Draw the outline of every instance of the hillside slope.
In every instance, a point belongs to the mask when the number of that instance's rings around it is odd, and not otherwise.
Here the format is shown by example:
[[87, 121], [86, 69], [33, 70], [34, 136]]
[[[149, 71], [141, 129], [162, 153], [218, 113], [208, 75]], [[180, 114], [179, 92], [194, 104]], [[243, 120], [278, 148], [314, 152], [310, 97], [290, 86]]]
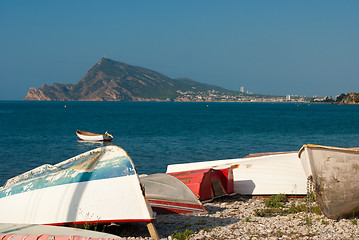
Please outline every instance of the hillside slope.
[[45, 84], [40, 88], [30, 88], [24, 100], [67, 101], [121, 101], [172, 100], [179, 96], [179, 92], [194, 91], [206, 91], [213, 90], [226, 93], [230, 93], [231, 91], [215, 86], [201, 83], [188, 79], [172, 79], [158, 72], [148, 69], [119, 62], [107, 58], [103, 58], [91, 68], [80, 81], [75, 84], [63, 84], [55, 83], [50, 86]]
[[349, 93], [342, 97], [342, 98], [339, 103], [340, 104], [359, 104], [359, 93]]

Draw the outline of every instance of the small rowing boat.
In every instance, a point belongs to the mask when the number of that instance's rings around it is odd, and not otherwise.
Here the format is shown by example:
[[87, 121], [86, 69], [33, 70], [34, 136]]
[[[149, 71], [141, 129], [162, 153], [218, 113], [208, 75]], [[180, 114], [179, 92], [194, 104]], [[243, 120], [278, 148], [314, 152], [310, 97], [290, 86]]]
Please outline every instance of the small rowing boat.
[[298, 155], [302, 162], [304, 170], [308, 176], [312, 175], [317, 203], [322, 211], [328, 218], [335, 219], [346, 217], [351, 217], [358, 214], [359, 208], [359, 152], [359, 148], [344, 148], [324, 146], [308, 144], [303, 146], [299, 151]]
[[170, 174], [174, 172], [213, 169], [225, 169], [231, 167], [233, 170], [234, 193], [245, 195], [269, 195], [280, 194], [280, 193], [288, 195], [306, 195], [306, 176], [297, 152], [280, 152], [276, 153], [269, 153], [253, 154], [243, 158], [220, 160], [202, 162], [167, 165], [167, 173]]
[[0, 223], [0, 239], [5, 240], [15, 239], [20, 240], [84, 240], [118, 240], [122, 239], [119, 236], [103, 232], [88, 230], [84, 229], [65, 226], [55, 226], [32, 224], [22, 224], [4, 223]]
[[78, 130], [77, 129], [76, 134], [80, 140], [89, 141], [110, 141], [113, 139], [113, 135], [106, 131], [104, 134], [99, 134], [83, 131]]
[[233, 170], [230, 166], [222, 169], [211, 169], [213, 168], [185, 171], [173, 172], [167, 173], [173, 176], [180, 180], [197, 196], [199, 200], [204, 201], [208, 201], [218, 197], [228, 195], [233, 193]]
[[191, 213], [206, 212], [206, 210], [198, 199], [190, 189], [182, 182], [176, 178], [170, 175], [161, 173], [156, 174], [140, 176], [140, 182], [144, 185], [146, 197], [152, 208], [152, 210], [158, 214], [184, 214]]
[[112, 145], [94, 149], [54, 165], [44, 165], [8, 180], [4, 186], [0, 188], [0, 223], [31, 224], [60, 225], [71, 225], [100, 224], [116, 222], [147, 222], [149, 229], [155, 219], [154, 215], [141, 187], [139, 179], [132, 161], [126, 152], [122, 148]]

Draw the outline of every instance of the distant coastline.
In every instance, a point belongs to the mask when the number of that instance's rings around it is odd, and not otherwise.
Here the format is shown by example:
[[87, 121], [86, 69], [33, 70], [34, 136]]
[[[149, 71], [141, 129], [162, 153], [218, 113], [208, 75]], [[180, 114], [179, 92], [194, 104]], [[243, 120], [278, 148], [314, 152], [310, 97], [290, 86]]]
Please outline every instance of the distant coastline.
[[146, 102], [150, 101], [155, 102], [293, 102], [304, 103], [315, 102], [345, 104], [359, 104], [359, 97], [357, 93], [342, 94], [338, 96], [320, 98], [295, 95], [277, 96], [271, 95], [255, 94], [250, 91], [245, 92], [242, 86], [240, 91], [229, 90], [218, 86], [202, 83], [186, 78], [181, 78], [173, 79], [153, 70], [116, 61], [106, 58], [101, 58], [101, 60], [92, 67], [90, 69], [80, 81], [75, 84], [63, 84], [55, 83], [50, 86], [45, 84], [40, 88], [30, 88], [24, 100], [31, 101], [139, 101]]
[[212, 103], [210, 102], [219, 103], [282, 103], [321, 103], [343, 105], [359, 105], [359, 97], [357, 97], [359, 93], [353, 93], [343, 94], [334, 98], [329, 97], [319, 98], [313, 98], [298, 96], [264, 96], [266, 97], [253, 95], [254, 96], [243, 96], [217, 95], [207, 96], [203, 93], [199, 94], [201, 95], [190, 94], [171, 99], [169, 98], [165, 99], [151, 98], [139, 98], [126, 101], [122, 100], [113, 100], [93, 99], [67, 100], [63, 99], [57, 100], [39, 100], [41, 99], [31, 100], [25, 99], [21, 101], [56, 101], [63, 102], [61, 101], [84, 102], [103, 102], [105, 101], [114, 102], [177, 102]]

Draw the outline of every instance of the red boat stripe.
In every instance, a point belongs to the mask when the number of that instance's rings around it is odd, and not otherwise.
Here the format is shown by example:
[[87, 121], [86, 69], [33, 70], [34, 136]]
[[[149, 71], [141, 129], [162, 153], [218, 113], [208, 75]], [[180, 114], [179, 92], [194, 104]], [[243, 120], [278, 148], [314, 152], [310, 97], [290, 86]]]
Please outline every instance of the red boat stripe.
[[181, 203], [168, 201], [156, 200], [148, 199], [148, 202], [152, 205], [157, 206], [161, 206], [173, 208], [182, 209], [194, 210], [199, 211], [197, 210], [206, 211], [206, 209], [201, 205], [192, 204], [186, 203]]
[[152, 207], [165, 208], [170, 210], [171, 209], [175, 210], [173, 209], [181, 210], [187, 212], [204, 212], [205, 210], [194, 208], [188, 208], [176, 206], [169, 205], [157, 204], [151, 204]]

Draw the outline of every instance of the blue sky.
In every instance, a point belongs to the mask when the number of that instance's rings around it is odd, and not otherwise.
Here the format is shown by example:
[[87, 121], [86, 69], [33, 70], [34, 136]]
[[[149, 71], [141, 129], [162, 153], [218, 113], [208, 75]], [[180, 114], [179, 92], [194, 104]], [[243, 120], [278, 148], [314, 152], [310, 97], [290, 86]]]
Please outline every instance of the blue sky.
[[172, 78], [187, 77], [200, 82], [213, 84], [232, 90], [239, 90], [241, 86], [253, 93], [279, 95], [295, 94], [307, 96], [332, 96], [342, 93], [359, 92], [359, 1], [305, 1], [259, 1], [255, 0], [239, 1], [169, 1], [164, 0], [142, 1], [98, 1], [77, 1], [57, 0], [51, 1], [1, 0], [0, 5], [0, 100], [22, 100], [30, 87], [40, 87], [45, 83], [49, 85], [56, 83], [77, 83], [87, 71], [105, 55], [111, 59], [156, 70]]

